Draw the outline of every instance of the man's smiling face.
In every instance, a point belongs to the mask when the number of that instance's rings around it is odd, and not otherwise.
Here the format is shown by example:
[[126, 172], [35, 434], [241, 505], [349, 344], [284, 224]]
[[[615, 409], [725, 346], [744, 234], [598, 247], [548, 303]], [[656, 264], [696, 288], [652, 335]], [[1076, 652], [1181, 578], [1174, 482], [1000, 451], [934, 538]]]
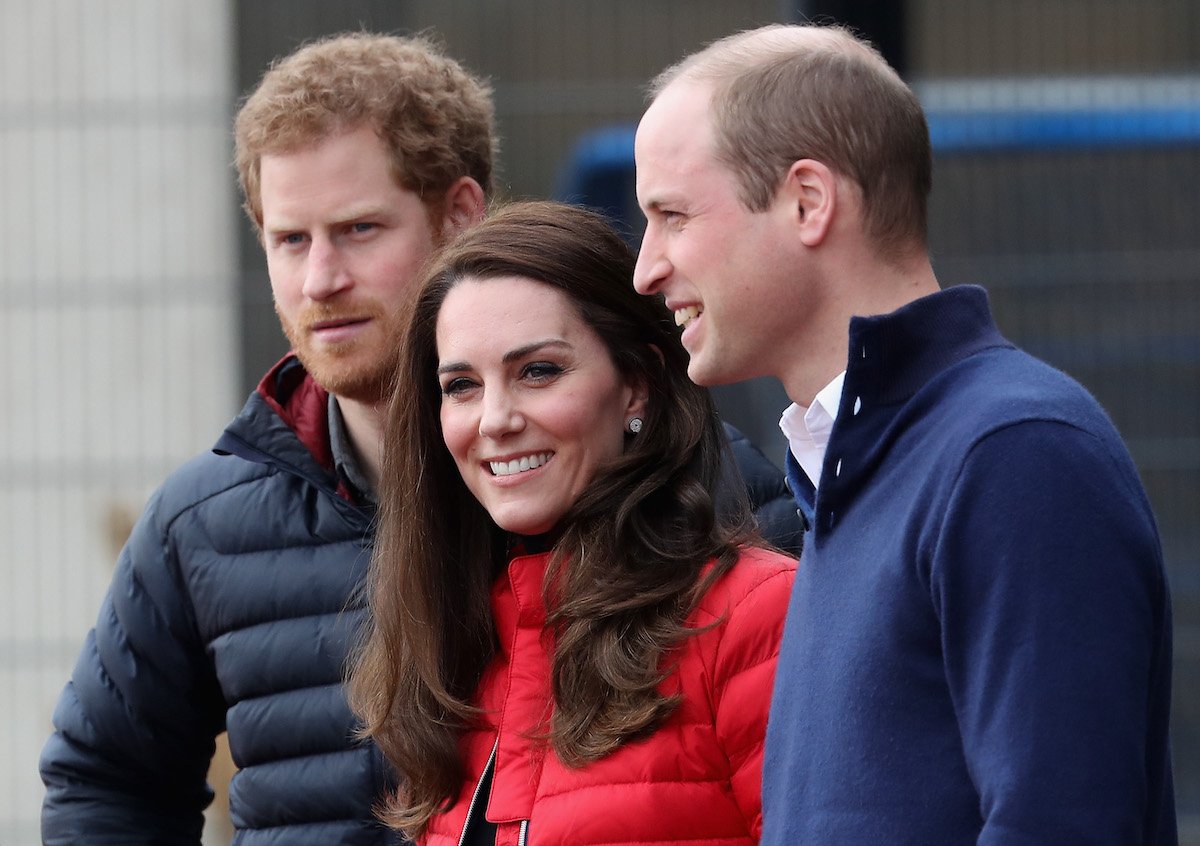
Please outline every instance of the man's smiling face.
[[650, 106], [638, 127], [635, 145], [638, 202], [648, 220], [633, 281], [640, 294], [661, 294], [683, 328], [682, 341], [690, 356], [689, 376], [700, 385], [718, 385], [762, 375], [778, 375], [776, 341], [793, 333], [801, 316], [795, 307], [802, 282], [801, 269], [790, 258], [786, 214], [779, 214], [778, 201], [759, 213], [749, 210], [740, 198], [735, 175], [718, 157], [709, 111], [710, 89], [702, 83], [680, 80], [670, 84]]

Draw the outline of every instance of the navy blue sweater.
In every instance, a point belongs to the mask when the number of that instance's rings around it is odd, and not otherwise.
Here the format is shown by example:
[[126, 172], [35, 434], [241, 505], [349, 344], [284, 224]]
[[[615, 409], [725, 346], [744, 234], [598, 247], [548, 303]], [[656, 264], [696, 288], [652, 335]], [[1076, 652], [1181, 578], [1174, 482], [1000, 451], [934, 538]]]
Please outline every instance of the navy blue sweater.
[[1164, 844], [1177, 842], [1168, 736], [1171, 662], [1171, 611], [1155, 521], [1130, 458], [1112, 424], [1091, 396], [1070, 378], [1013, 347], [996, 331], [983, 289], [962, 286], [921, 299], [890, 315], [852, 320], [847, 378], [817, 492], [793, 460], [787, 476], [811, 524], [789, 611], [769, 723], [764, 782], [765, 844]]

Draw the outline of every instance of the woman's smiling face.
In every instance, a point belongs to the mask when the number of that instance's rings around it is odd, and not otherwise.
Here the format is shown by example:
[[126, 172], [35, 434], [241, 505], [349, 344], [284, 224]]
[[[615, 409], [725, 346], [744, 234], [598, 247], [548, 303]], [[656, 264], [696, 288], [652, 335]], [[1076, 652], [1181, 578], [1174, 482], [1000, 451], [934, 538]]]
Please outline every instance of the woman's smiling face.
[[443, 439], [469, 489], [503, 530], [529, 536], [551, 531], [594, 477], [600, 467], [623, 452], [625, 425], [631, 417], [644, 415], [646, 391], [628, 382], [617, 370], [605, 345], [564, 293], [546, 284], [519, 276], [480, 280], [468, 278], [449, 290], [437, 317], [436, 336], [439, 381], [442, 391], [440, 416]]

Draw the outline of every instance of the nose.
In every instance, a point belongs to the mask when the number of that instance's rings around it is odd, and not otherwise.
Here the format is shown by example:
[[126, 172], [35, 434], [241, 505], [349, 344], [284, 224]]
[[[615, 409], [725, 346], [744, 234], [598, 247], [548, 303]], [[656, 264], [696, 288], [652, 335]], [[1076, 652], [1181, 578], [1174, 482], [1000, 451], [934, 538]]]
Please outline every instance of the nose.
[[633, 278], [634, 289], [640, 294], [647, 295], [658, 293], [662, 282], [670, 275], [671, 267], [661, 249], [658, 236], [652, 225], [648, 225], [643, 236], [636, 263]]
[[485, 390], [482, 399], [478, 433], [485, 438], [500, 439], [507, 435], [521, 431], [524, 426], [524, 420], [511, 393], [500, 389]]
[[339, 251], [331, 241], [323, 237], [314, 236], [307, 251], [303, 294], [311, 300], [318, 301], [330, 298], [349, 286], [351, 278], [346, 269]]

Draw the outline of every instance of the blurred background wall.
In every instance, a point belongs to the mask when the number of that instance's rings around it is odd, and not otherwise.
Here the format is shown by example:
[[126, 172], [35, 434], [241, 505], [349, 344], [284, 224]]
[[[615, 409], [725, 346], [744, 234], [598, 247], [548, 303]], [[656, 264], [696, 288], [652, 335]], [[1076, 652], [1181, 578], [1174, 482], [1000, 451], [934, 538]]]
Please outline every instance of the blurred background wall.
[[207, 447], [239, 401], [236, 230], [228, 167], [228, 117], [233, 97], [232, 7], [227, 3], [184, 0], [0, 0], [0, 843], [11, 846], [40, 843], [36, 825], [42, 792], [35, 762], [50, 727], [51, 710], [98, 609], [118, 549], [149, 491], [186, 456]]
[[[509, 198], [559, 196], [602, 203], [624, 220], [634, 241], [640, 224], [631, 208], [627, 133], [641, 112], [643, 85], [659, 69], [715, 37], [771, 21], [828, 15], [868, 33], [917, 89], [929, 111], [936, 149], [930, 244], [942, 283], [981, 282], [989, 288], [1001, 327], [1011, 338], [1082, 380], [1111, 411], [1139, 465], [1162, 528], [1176, 609], [1175, 772], [1184, 843], [1200, 843], [1200, 5], [1191, 0], [907, 0], [903, 2], [720, 0], [162, 0], [0, 0], [0, 437], [0, 844], [35, 844], [42, 789], [35, 768], [53, 707], [107, 584], [115, 553], [148, 493], [175, 465], [210, 445], [267, 366], [283, 352], [260, 251], [238, 210], [228, 137], [231, 114], [270, 60], [309, 38], [342, 29], [431, 30], [469, 67], [493, 79], [502, 141], [501, 193]], [[725, 412], [781, 461], [775, 422], [786, 401], [777, 385], [763, 382], [717, 394]], [[218, 805], [211, 816], [208, 843], [225, 843], [229, 834]]]

